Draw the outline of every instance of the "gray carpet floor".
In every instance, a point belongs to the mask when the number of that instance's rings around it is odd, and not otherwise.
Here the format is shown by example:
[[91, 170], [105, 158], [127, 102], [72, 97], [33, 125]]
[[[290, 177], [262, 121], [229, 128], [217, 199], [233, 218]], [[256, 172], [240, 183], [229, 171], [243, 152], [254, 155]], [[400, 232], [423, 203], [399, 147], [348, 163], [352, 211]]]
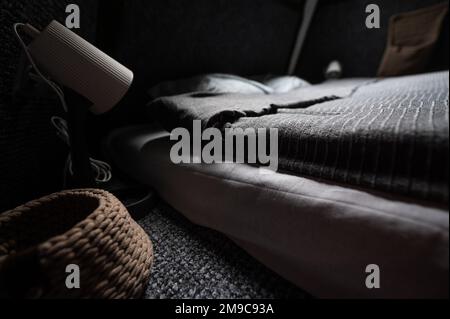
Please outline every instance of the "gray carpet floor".
[[311, 298], [308, 294], [280, 277], [255, 260], [226, 237], [216, 232], [192, 224], [180, 214], [163, 203], [158, 203], [148, 215], [138, 222], [149, 235], [154, 244], [155, 254], [155, 263], [152, 269], [151, 278], [144, 298], [151, 299], [266, 299], [276, 299]]

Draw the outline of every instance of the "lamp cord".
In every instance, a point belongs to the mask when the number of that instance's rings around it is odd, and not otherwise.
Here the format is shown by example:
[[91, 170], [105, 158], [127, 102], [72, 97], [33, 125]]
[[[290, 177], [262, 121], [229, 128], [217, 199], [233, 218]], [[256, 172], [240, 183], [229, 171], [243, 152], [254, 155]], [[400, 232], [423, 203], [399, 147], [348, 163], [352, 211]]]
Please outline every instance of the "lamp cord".
[[[39, 77], [41, 79], [55, 92], [58, 97], [65, 112], [67, 113], [68, 109], [64, 94], [61, 88], [55, 83], [43, 75], [31, 55], [25, 43], [19, 33], [19, 27], [28, 27], [22, 23], [16, 23], [14, 26], [14, 31], [32, 67]], [[99, 183], [108, 183], [112, 178], [112, 167], [106, 162], [90, 158], [91, 167], [94, 173], [96, 182]], [[57, 136], [63, 140], [70, 149], [70, 140], [69, 129], [67, 123], [67, 121], [60, 117], [55, 116], [51, 118], [51, 122], [57, 131]], [[69, 154], [65, 163], [63, 183], [65, 188], [67, 184], [67, 175], [69, 174], [73, 177], [72, 158], [71, 154]]]
[[68, 110], [67, 105], [65, 99], [64, 93], [58, 85], [53, 82], [43, 75], [43, 74], [38, 67], [31, 55], [25, 43], [19, 33], [18, 28], [21, 27], [26, 27], [26, 25], [22, 23], [18, 23], [14, 24], [14, 30], [15, 34], [21, 45], [30, 63], [35, 71], [42, 80], [56, 93], [59, 98], [63, 108], [66, 113]]
[[[96, 159], [90, 158], [91, 166], [95, 176], [95, 180], [99, 183], [104, 183], [109, 182], [112, 178], [112, 170], [111, 166], [107, 163]], [[67, 121], [59, 117], [55, 116], [51, 118], [52, 125], [56, 128], [58, 137], [66, 143], [70, 147], [70, 143], [69, 130], [68, 126]], [[71, 156], [69, 156], [66, 163], [65, 171], [73, 175], [73, 172]]]

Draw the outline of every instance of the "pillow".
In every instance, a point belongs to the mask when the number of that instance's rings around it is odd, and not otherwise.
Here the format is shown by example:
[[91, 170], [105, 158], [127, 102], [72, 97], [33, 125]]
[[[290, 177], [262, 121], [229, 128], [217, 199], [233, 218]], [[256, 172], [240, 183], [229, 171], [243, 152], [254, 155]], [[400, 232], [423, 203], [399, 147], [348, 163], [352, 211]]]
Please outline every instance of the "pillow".
[[165, 96], [172, 96], [196, 92], [220, 94], [230, 93], [251, 94], [265, 94], [284, 93], [310, 84], [303, 80], [293, 76], [277, 77], [267, 77], [262, 81], [250, 79], [228, 74], [208, 74], [187, 79], [161, 83], [150, 89], [148, 93], [154, 99]]
[[291, 91], [297, 89], [309, 86], [311, 86], [311, 84], [304, 80], [294, 76], [282, 76], [280, 77], [274, 77], [263, 82], [266, 86], [271, 87], [275, 94], [276, 93], [286, 93]]

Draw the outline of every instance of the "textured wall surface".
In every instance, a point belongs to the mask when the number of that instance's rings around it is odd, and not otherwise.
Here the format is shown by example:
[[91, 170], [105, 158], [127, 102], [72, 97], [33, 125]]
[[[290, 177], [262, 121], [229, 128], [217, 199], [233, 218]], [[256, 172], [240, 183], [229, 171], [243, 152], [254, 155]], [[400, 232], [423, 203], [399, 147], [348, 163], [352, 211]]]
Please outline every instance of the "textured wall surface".
[[80, 34], [92, 40], [95, 30], [96, 0], [81, 0], [77, 1], [55, 0], [0, 0], [0, 211], [11, 208], [26, 201], [58, 189], [61, 185], [62, 177], [62, 167], [67, 152], [66, 148], [58, 139], [50, 122], [50, 116], [60, 113], [61, 109], [52, 92], [36, 88], [28, 87], [15, 97], [12, 96], [14, 82], [22, 52], [12, 31], [12, 25], [17, 22], [26, 22], [40, 28], [45, 27], [51, 20], [56, 19], [63, 23], [65, 19], [65, 8], [68, 3], [76, 3], [80, 5], [81, 13], [81, 25]]
[[130, 65], [133, 69], [138, 70], [138, 84], [146, 88], [155, 82], [208, 72], [225, 72], [249, 75], [268, 73], [285, 73], [287, 68], [300, 19], [301, 1], [289, 0], [198, 0], [186, 1], [174, 0], [156, 1], [134, 0], [125, 2], [118, 56], [120, 60]]
[[[343, 64], [345, 77], [371, 77], [375, 76], [386, 46], [389, 23], [389, 18], [393, 15], [403, 12], [411, 11], [446, 1], [444, 0], [321, 0], [306, 41], [304, 49], [298, 65], [297, 74], [317, 83], [323, 80], [323, 74], [325, 69], [331, 61], [337, 59]], [[435, 51], [435, 56], [429, 70], [448, 69], [448, 45], [449, 41], [448, 34], [448, 19], [438, 46]], [[364, 24], [367, 16], [365, 10], [366, 6], [372, 3], [378, 4], [381, 11], [381, 29], [367, 29]]]

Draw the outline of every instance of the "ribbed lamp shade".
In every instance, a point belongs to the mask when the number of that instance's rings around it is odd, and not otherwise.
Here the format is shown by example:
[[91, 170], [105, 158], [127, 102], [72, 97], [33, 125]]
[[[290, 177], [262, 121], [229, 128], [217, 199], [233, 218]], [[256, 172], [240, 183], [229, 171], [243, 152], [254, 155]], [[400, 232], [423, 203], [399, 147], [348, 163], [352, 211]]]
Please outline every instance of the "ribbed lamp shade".
[[91, 111], [96, 114], [102, 114], [109, 111], [121, 100], [128, 90], [133, 80], [133, 72], [128, 69], [86, 41], [56, 21], [53, 21], [48, 27], [35, 38], [28, 48], [33, 58], [40, 68], [45, 72], [55, 81], [75, 91], [93, 103]]

